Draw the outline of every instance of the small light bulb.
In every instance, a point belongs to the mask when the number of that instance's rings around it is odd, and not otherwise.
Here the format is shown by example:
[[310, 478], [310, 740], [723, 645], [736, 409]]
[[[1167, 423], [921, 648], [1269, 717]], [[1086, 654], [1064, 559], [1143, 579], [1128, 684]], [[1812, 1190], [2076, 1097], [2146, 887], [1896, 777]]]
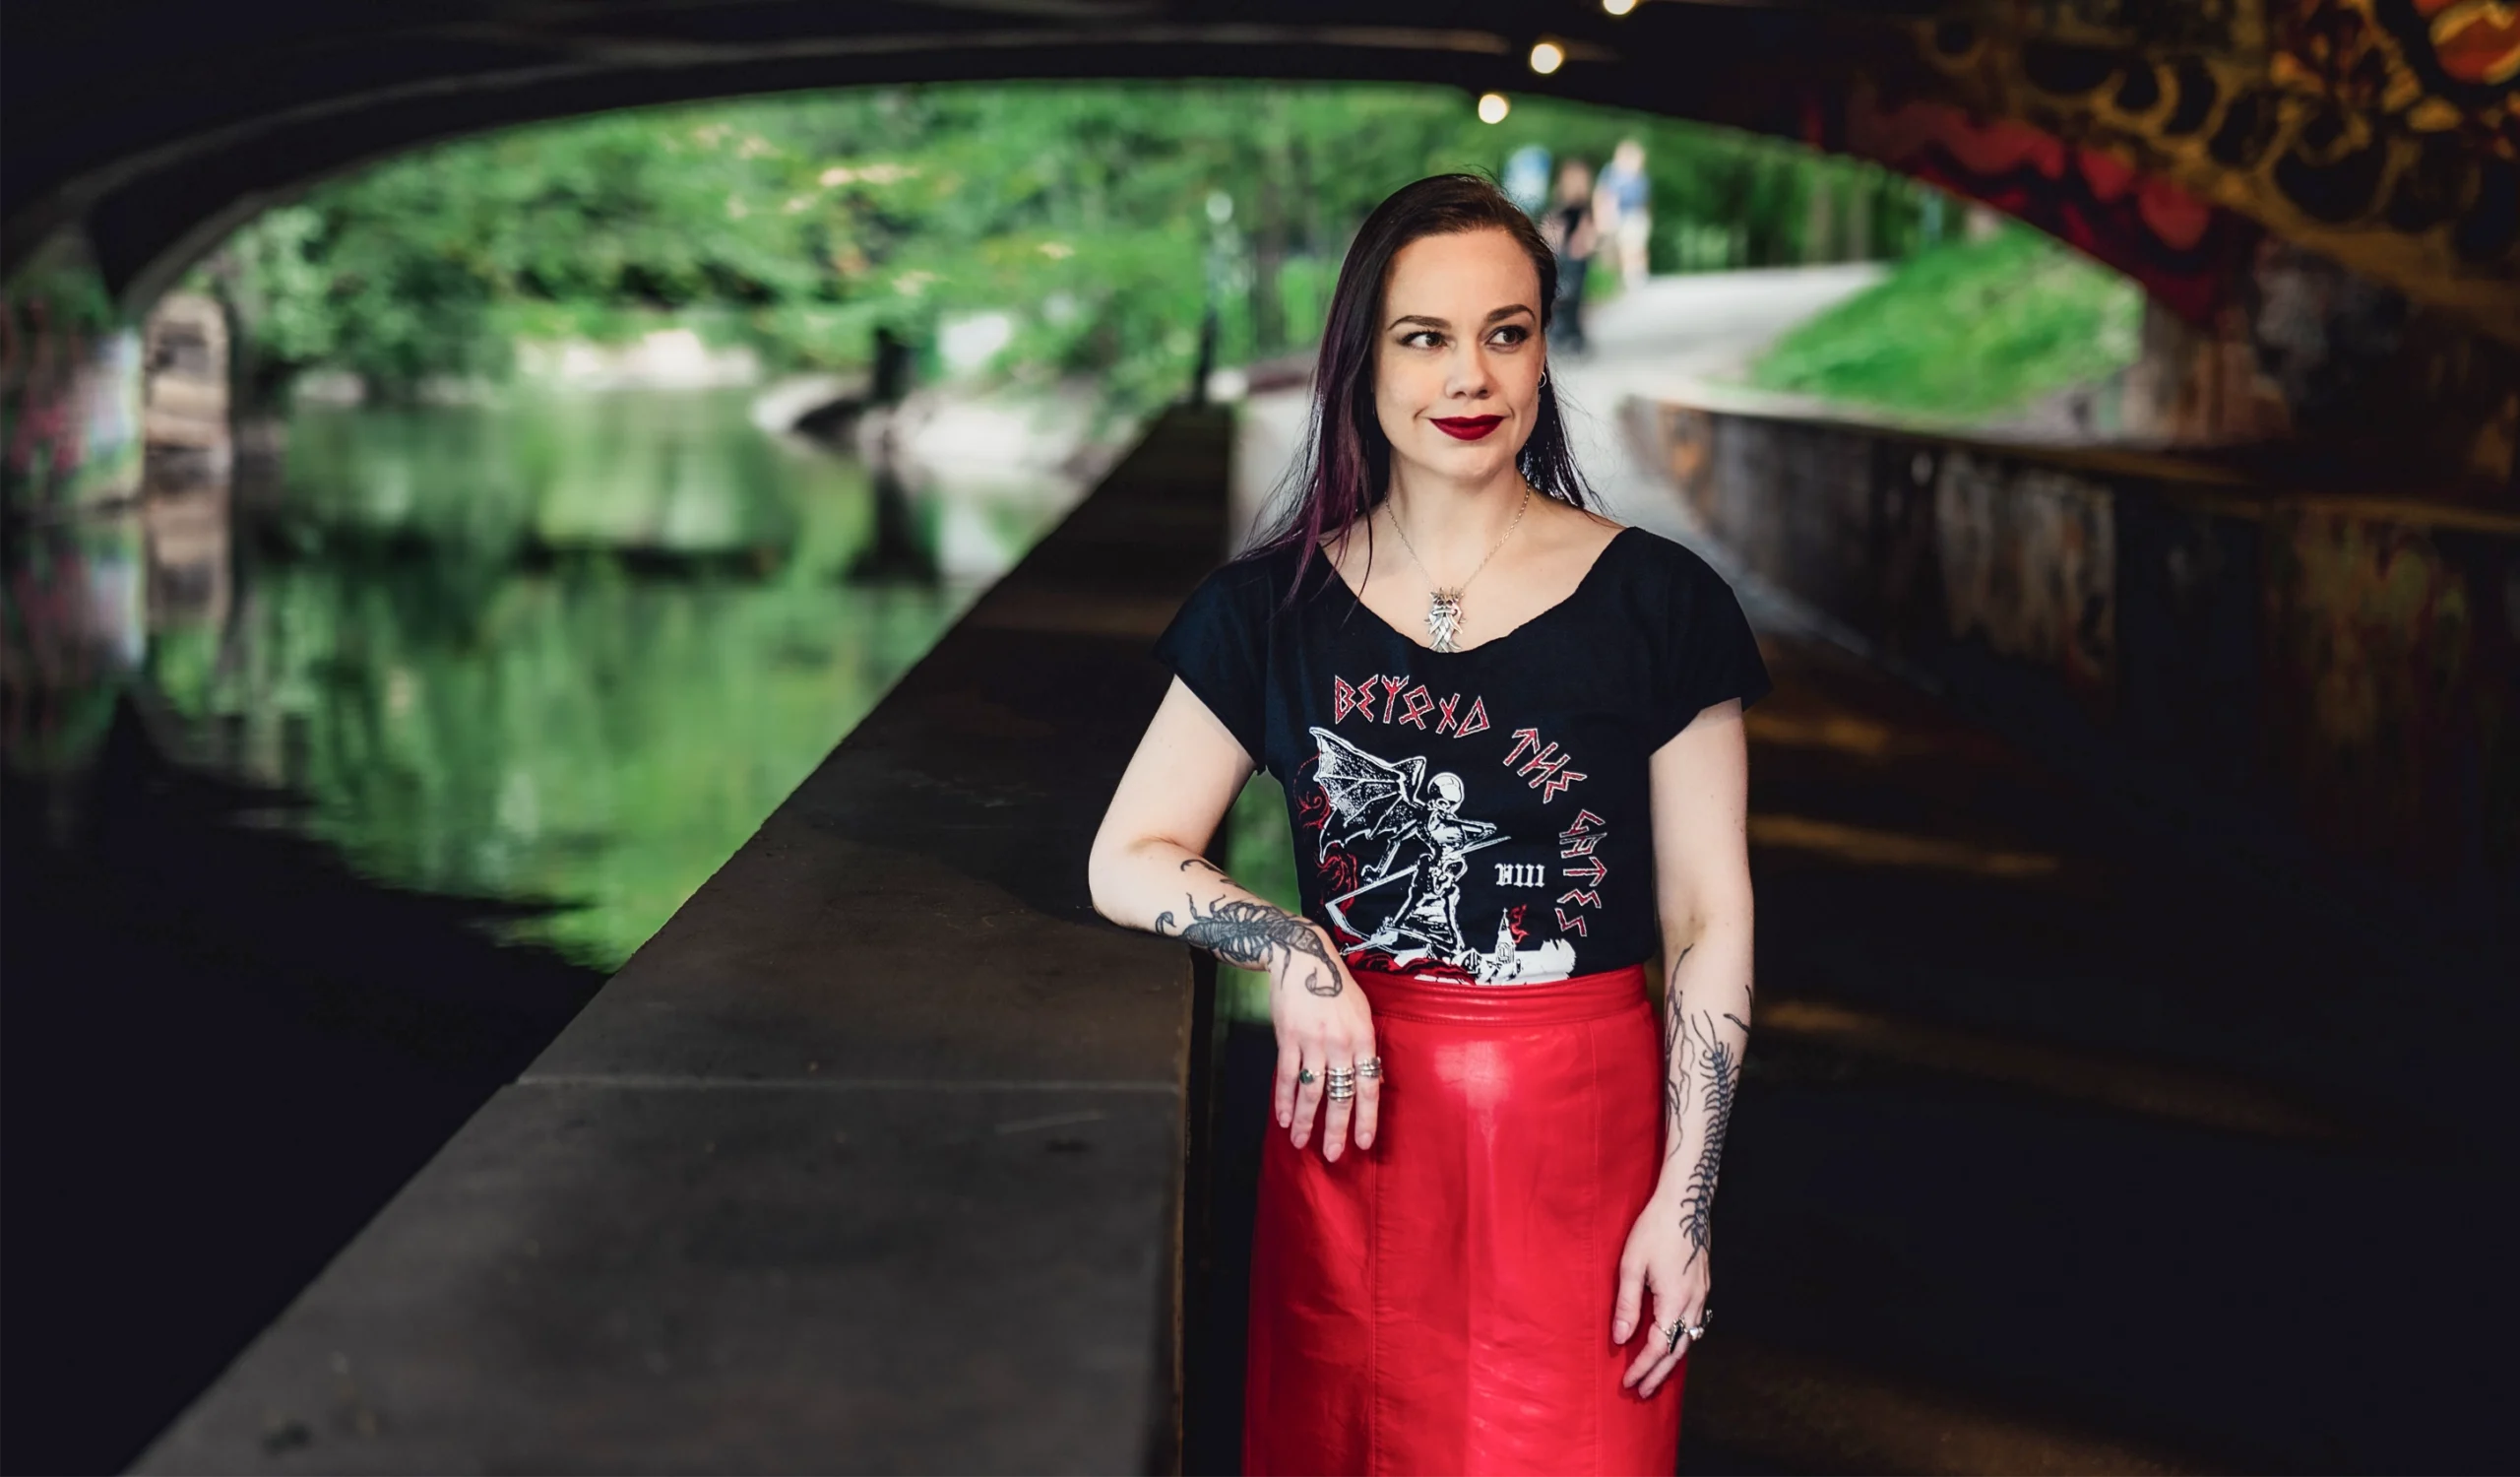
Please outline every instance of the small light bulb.
[[1637, 0], [1603, 0], [1603, 8], [1606, 14], [1614, 17], [1625, 16], [1634, 10]]
[[1530, 52], [1529, 65], [1534, 72], [1543, 75], [1553, 74], [1565, 61], [1565, 52], [1560, 45], [1552, 41], [1544, 40], [1535, 43]]
[[1510, 101], [1503, 94], [1491, 92], [1481, 96], [1478, 101], [1477, 108], [1478, 116], [1482, 123], [1495, 124], [1505, 119], [1510, 110]]

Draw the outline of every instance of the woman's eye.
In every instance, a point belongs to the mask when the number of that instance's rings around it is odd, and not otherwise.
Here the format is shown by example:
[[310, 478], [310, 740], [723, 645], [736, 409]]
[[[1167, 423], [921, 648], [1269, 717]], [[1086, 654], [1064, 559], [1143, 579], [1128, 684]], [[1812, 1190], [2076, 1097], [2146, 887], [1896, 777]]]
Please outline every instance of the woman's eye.
[[1495, 336], [1497, 342], [1509, 346], [1518, 345], [1526, 341], [1530, 336], [1528, 329], [1520, 325], [1508, 325], [1498, 330]]
[[1421, 330], [1413, 333], [1404, 339], [1404, 345], [1410, 347], [1434, 347], [1438, 337], [1432, 330]]

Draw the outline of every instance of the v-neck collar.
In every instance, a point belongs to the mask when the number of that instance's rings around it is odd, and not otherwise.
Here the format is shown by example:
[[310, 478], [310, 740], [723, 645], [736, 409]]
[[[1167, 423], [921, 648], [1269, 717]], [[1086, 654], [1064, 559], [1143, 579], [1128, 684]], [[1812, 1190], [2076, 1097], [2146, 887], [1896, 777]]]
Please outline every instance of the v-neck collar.
[[[1446, 659], [1470, 657], [1504, 644], [1572, 606], [1585, 595], [1611, 556], [1613, 550], [1636, 530], [1636, 525], [1621, 526], [1596, 554], [1575, 587], [1567, 595], [1525, 619], [1511, 629], [1473, 646], [1443, 653], [1397, 629], [1362, 600], [1323, 550], [1316, 549], [1331, 581], [1379, 628], [1427, 656]], [[1297, 557], [1302, 556], [1299, 545], [1294, 550]]]

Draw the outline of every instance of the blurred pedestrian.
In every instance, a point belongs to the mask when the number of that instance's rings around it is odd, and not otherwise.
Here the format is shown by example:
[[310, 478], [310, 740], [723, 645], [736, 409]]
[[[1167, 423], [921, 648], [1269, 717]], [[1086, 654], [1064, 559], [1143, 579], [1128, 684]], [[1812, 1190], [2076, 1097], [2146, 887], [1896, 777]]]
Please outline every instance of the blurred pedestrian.
[[1553, 320], [1549, 327], [1552, 339], [1571, 353], [1581, 355], [1590, 352], [1582, 319], [1586, 278], [1599, 244], [1599, 230], [1593, 214], [1594, 178], [1590, 165], [1581, 159], [1569, 158], [1560, 165], [1554, 201], [1542, 224], [1544, 236], [1557, 257], [1558, 267]]
[[1607, 241], [1626, 288], [1633, 289], [1643, 284], [1649, 273], [1650, 208], [1651, 189], [1645, 166], [1645, 152], [1640, 142], [1631, 137], [1618, 143], [1594, 194], [1594, 210], [1600, 234]]

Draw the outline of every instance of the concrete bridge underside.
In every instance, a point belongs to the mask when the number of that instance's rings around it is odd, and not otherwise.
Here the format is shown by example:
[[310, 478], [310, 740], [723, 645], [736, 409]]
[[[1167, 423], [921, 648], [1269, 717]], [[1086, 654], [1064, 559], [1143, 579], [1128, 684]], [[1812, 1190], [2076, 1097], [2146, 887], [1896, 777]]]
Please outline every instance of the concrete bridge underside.
[[[61, 226], [84, 225], [100, 272], [127, 309], [142, 306], [227, 229], [324, 177], [432, 141], [501, 126], [626, 106], [796, 89], [945, 80], [1224, 77], [1402, 81], [1545, 94], [1755, 129], [1876, 160], [2014, 212], [2143, 280], [2156, 296], [2200, 323], [2222, 304], [2251, 245], [2266, 234], [2297, 242], [2509, 343], [2520, 340], [2520, 33], [2501, 9], [2461, 0], [2239, 0], [2211, 8], [1977, 3], [1650, 4], [1616, 19], [1590, 5], [1293, 0], [1261, 8], [1180, 0], [970, 0], [966, 3], [527, 3], [196, 6], [119, 0], [13, 14], [0, 119], [9, 140], [0, 208], [0, 257], [13, 269]], [[1567, 64], [1544, 79], [1524, 59], [1543, 35], [1562, 42]]]
[[[1522, 59], [1541, 30], [1529, 6], [1398, 4], [1175, 5], [895, 4], [839, 6], [771, 4], [358, 6], [300, 19], [270, 6], [213, 15], [175, 6], [108, 6], [110, 25], [91, 12], [32, 22], [55, 30], [43, 75], [10, 78], [8, 243], [13, 257], [32, 233], [84, 218], [109, 282], [144, 298], [176, 262], [306, 182], [438, 139], [507, 125], [625, 106], [810, 88], [940, 81], [1212, 76], [1421, 82], [1475, 89], [1540, 85]], [[1782, 78], [1842, 71], [1890, 32], [1817, 13], [1661, 7], [1635, 17], [1618, 49], [1583, 36], [1550, 91], [1600, 101], [1651, 107], [1659, 97], [1744, 122], [1759, 118]], [[1607, 32], [1606, 18], [1568, 8], [1581, 32]], [[13, 57], [36, 50], [17, 21]]]

